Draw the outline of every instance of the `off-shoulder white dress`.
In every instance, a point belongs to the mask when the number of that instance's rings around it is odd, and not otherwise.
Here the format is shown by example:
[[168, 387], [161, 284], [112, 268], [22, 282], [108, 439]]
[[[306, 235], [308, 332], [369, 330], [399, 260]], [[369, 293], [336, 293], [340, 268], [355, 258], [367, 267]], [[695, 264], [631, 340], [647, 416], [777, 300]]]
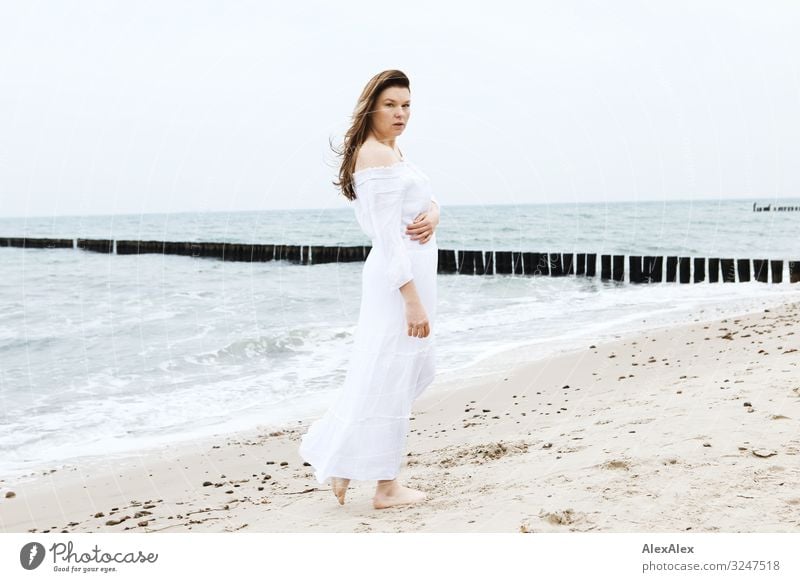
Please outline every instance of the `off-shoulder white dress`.
[[[412, 403], [435, 378], [435, 352], [438, 248], [435, 233], [427, 243], [422, 244], [405, 233], [406, 226], [421, 212], [429, 209], [431, 199], [438, 203], [432, 192], [429, 178], [407, 158], [390, 166], [369, 168], [354, 173], [354, 210], [361, 229], [372, 241], [372, 248], [362, 270], [361, 302], [358, 323], [345, 380], [331, 406], [322, 417], [314, 422], [303, 437], [299, 450], [301, 457], [313, 467], [316, 478], [321, 485], [331, 476], [359, 480], [388, 480], [397, 478], [405, 453]], [[409, 337], [404, 301], [399, 288], [413, 278], [431, 325], [431, 332], [427, 338]]]

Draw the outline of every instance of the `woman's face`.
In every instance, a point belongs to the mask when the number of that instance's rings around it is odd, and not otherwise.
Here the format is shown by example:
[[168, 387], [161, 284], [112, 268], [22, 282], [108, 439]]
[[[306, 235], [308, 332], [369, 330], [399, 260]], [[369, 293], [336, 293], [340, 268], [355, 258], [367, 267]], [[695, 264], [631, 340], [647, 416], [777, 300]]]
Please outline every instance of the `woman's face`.
[[379, 135], [388, 137], [400, 135], [406, 127], [410, 114], [410, 92], [408, 88], [402, 87], [390, 87], [383, 90], [379, 96], [371, 118], [374, 131]]

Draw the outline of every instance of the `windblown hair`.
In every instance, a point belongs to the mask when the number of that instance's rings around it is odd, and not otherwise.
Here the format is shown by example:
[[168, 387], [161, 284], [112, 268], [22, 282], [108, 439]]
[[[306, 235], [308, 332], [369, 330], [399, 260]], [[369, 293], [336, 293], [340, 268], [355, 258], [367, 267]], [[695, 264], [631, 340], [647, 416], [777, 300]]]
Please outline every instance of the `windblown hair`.
[[343, 148], [341, 152], [331, 145], [337, 155], [342, 157], [339, 173], [339, 181], [333, 182], [334, 185], [340, 188], [343, 195], [352, 202], [356, 197], [353, 178], [355, 169], [357, 153], [369, 134], [371, 127], [371, 113], [375, 110], [377, 99], [383, 90], [390, 87], [397, 87], [410, 88], [410, 82], [408, 78], [401, 70], [386, 70], [376, 75], [367, 83], [358, 99], [355, 109], [351, 118], [352, 122], [344, 138]]

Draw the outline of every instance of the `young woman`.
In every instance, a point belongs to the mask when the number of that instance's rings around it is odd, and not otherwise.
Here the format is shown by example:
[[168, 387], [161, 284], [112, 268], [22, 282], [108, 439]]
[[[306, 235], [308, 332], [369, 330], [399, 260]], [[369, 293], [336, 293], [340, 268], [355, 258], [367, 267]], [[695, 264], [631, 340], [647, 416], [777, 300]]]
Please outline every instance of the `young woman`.
[[344, 385], [323, 417], [313, 423], [301, 441], [300, 456], [313, 466], [316, 479], [323, 485], [330, 476], [333, 492], [342, 505], [350, 479], [378, 481], [372, 505], [377, 509], [422, 501], [427, 494], [398, 484], [397, 478], [405, 451], [412, 403], [435, 378], [435, 326], [438, 253], [435, 230], [439, 222], [439, 208], [427, 176], [400, 151], [395, 138], [404, 132], [410, 117], [410, 82], [400, 70], [387, 70], [372, 78], [361, 93], [345, 141], [337, 186], [354, 205], [357, 222], [373, 244], [362, 271], [362, 299], [353, 350]]

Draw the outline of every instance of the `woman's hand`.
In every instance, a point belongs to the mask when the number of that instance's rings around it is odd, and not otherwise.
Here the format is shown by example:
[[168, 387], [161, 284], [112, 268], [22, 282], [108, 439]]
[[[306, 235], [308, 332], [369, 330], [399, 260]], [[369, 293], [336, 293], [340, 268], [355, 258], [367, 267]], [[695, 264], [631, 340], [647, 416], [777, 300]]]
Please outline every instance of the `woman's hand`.
[[416, 300], [405, 301], [405, 313], [408, 329], [408, 336], [423, 338], [430, 334], [430, 324], [424, 307], [420, 301]]
[[429, 210], [421, 213], [415, 218], [414, 222], [408, 225], [405, 232], [410, 235], [412, 240], [419, 240], [421, 245], [429, 242], [435, 230], [439, 223], [439, 209], [437, 204], [431, 203]]

